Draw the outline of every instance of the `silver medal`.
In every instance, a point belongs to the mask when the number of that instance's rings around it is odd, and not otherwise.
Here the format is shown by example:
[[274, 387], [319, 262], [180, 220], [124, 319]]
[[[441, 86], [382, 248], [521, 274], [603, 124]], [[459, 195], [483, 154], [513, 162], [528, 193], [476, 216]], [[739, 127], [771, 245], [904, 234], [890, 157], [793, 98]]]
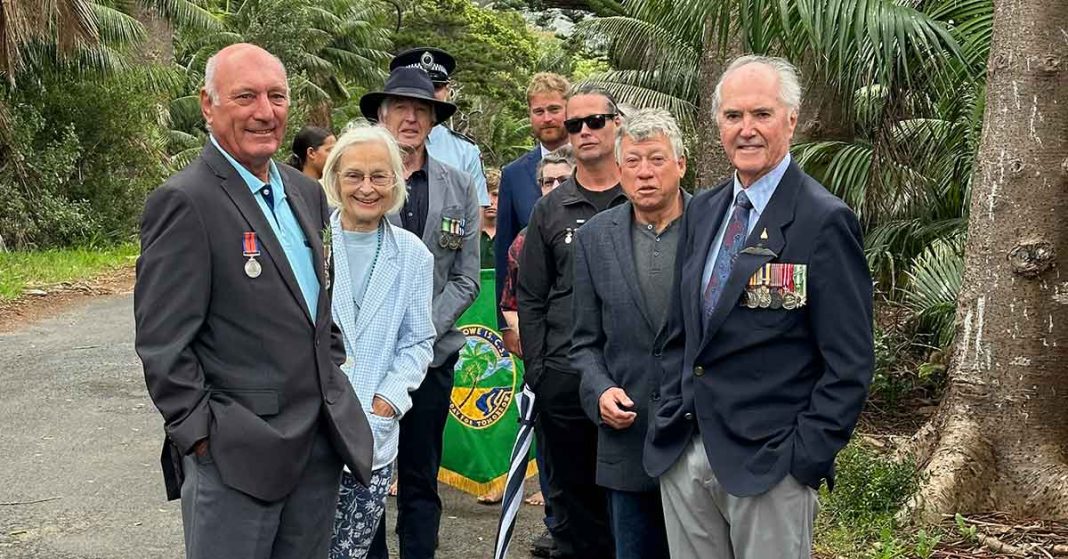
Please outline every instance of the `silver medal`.
[[260, 276], [262, 272], [262, 267], [260, 263], [254, 258], [250, 257], [248, 261], [244, 264], [244, 270], [246, 274], [249, 278], [256, 278]]

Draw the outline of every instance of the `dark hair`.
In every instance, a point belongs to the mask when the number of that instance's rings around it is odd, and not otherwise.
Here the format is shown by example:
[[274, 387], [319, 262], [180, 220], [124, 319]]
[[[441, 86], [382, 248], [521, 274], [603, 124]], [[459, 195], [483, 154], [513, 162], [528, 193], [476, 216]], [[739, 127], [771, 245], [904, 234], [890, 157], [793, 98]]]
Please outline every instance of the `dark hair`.
[[291, 166], [298, 170], [302, 170], [306, 162], [307, 152], [309, 148], [314, 149], [318, 149], [325, 141], [329, 137], [334, 135], [331, 131], [317, 126], [305, 125], [294, 137], [292, 147], [292, 152], [286, 162]]

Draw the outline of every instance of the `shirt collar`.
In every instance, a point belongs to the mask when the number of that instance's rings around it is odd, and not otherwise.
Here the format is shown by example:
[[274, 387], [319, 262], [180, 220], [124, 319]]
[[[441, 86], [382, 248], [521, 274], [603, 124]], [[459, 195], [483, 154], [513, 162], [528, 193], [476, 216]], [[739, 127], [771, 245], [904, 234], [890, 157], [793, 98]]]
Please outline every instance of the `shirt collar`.
[[[761, 215], [785, 173], [791, 161], [791, 156], [789, 151], [779, 164], [744, 190], [757, 213]], [[736, 172], [734, 176], [733, 199], [737, 198], [738, 193], [743, 190]]]
[[551, 151], [547, 149], [544, 145], [539, 142], [540, 156], [543, 158], [547, 156]]
[[[262, 189], [264, 185], [263, 181], [254, 175], [245, 167], [236, 161], [218, 142], [211, 134], [210, 139], [215, 146], [235, 169], [241, 177], [246, 183], [252, 193], [256, 194]], [[276, 202], [284, 199], [286, 195], [280, 174], [274, 161], [272, 159], [269, 163], [269, 184], [277, 194], [275, 198]]]

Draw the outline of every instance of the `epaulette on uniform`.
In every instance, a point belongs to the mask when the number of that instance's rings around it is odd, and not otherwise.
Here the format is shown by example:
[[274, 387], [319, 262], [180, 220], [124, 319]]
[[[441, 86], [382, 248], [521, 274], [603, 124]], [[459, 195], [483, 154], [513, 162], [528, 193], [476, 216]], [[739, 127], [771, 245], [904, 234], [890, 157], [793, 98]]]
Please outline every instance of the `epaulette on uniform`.
[[471, 137], [447, 127], [445, 128], [453, 135], [460, 139], [476, 146], [477, 148], [477, 142]]

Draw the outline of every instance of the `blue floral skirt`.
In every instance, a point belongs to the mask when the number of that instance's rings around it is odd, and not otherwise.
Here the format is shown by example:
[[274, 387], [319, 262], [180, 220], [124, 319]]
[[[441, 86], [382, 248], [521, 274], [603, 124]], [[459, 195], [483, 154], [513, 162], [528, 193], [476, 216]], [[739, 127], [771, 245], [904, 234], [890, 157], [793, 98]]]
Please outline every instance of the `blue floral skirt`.
[[343, 471], [330, 551], [329, 559], [362, 559], [366, 557], [379, 523], [383, 519], [387, 492], [392, 473], [392, 464], [372, 472], [370, 487], [365, 487], [357, 481], [351, 473]]

